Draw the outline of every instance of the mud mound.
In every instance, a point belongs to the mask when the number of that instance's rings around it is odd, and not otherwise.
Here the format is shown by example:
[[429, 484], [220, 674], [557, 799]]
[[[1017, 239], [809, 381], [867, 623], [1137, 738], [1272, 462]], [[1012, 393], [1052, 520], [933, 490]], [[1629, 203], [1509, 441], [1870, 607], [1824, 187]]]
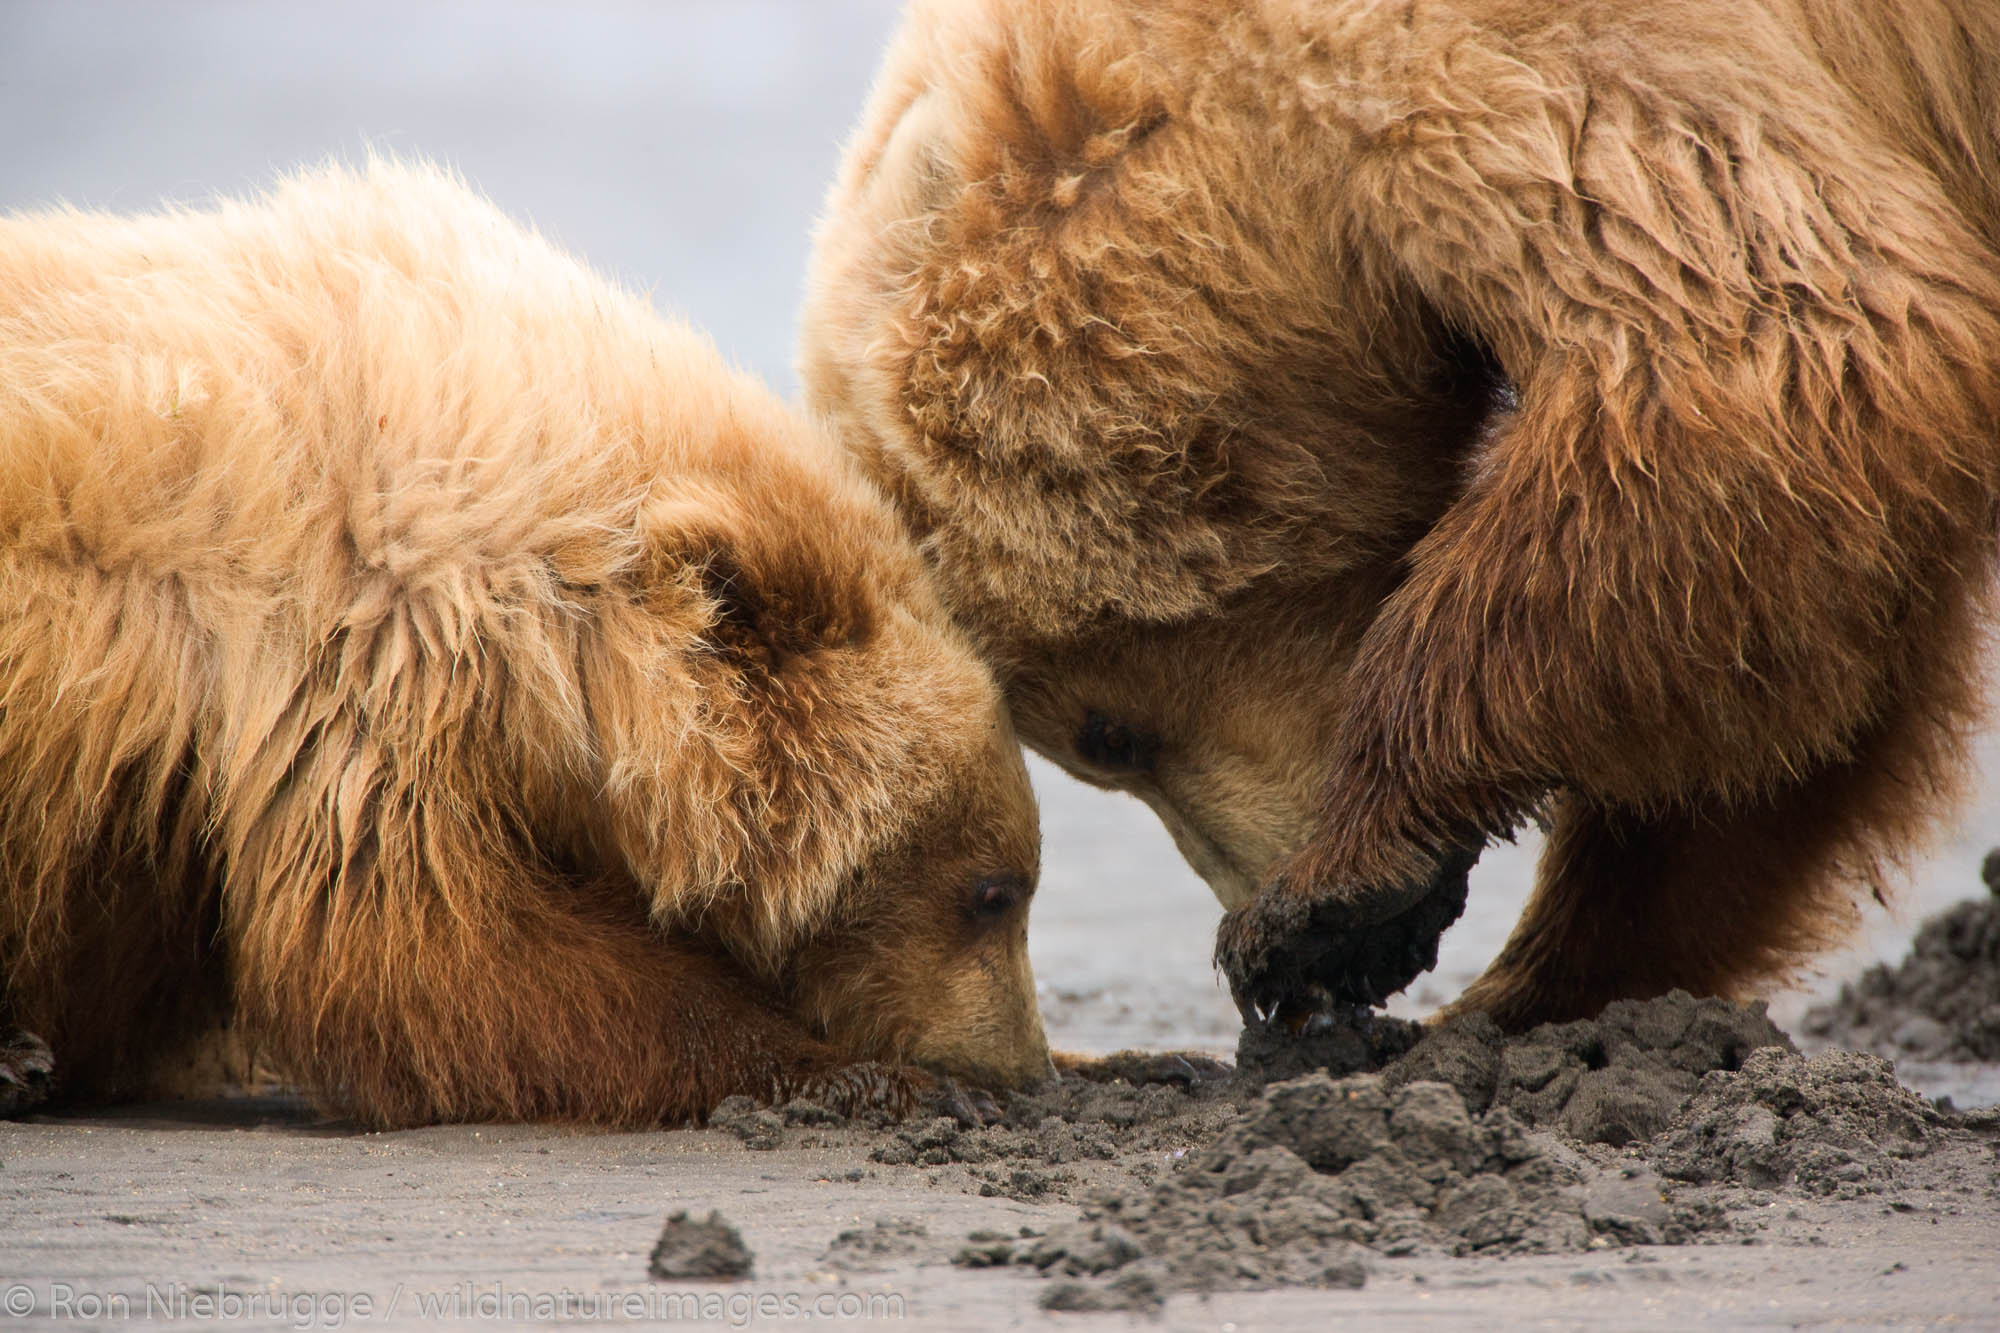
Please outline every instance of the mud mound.
[[1646, 1139], [1666, 1125], [1709, 1069], [1736, 1069], [1751, 1049], [1790, 1043], [1758, 1008], [1674, 993], [1651, 1001], [1614, 1003], [1597, 1019], [1543, 1027], [1512, 1037], [1477, 1016], [1428, 1031], [1418, 1024], [1364, 1011], [1314, 1019], [1300, 1030], [1277, 1020], [1245, 1027], [1237, 1069], [1200, 1055], [1127, 1052], [1077, 1064], [1040, 1089], [1006, 1096], [997, 1122], [974, 1126], [947, 1115], [892, 1124], [883, 1115], [852, 1121], [810, 1101], [762, 1108], [747, 1098], [730, 1098], [707, 1121], [754, 1149], [833, 1146], [866, 1136], [872, 1160], [889, 1166], [967, 1167], [980, 1193], [1026, 1200], [1069, 1197], [1086, 1182], [1079, 1164], [1126, 1163], [1143, 1183], [1163, 1166], [1209, 1144], [1264, 1087], [1311, 1068], [1331, 1077], [1378, 1070], [1389, 1089], [1431, 1080], [1451, 1085], [1474, 1115], [1504, 1106], [1530, 1127], [1546, 1128], [1581, 1141], [1617, 1145]]
[[1210, 1291], [1290, 1285], [1359, 1286], [1365, 1279], [1364, 1254], [1528, 1254], [1581, 1249], [1596, 1234], [1653, 1240], [1671, 1222], [1655, 1188], [1650, 1199], [1605, 1195], [1593, 1207], [1580, 1183], [1583, 1161], [1503, 1107], [1476, 1115], [1449, 1084], [1419, 1080], [1392, 1086], [1381, 1074], [1334, 1079], [1321, 1073], [1271, 1085], [1209, 1145], [1149, 1189], [1101, 1195], [1087, 1203], [1082, 1220], [1033, 1238], [984, 1237], [962, 1250], [954, 1261], [967, 1266], [1028, 1265], [1061, 1282], [1043, 1297], [1046, 1307], [1066, 1309], [1143, 1308], [1178, 1290]]
[[1745, 1006], [1675, 992], [1652, 1000], [1615, 1002], [1595, 1019], [1547, 1025], [1510, 1037], [1482, 1015], [1461, 1019], [1427, 1031], [1421, 1025], [1363, 1011], [1316, 1019], [1295, 1035], [1285, 1023], [1270, 1021], [1246, 1026], [1237, 1052], [1240, 1076], [1250, 1087], [1316, 1069], [1337, 1076], [1379, 1070], [1390, 1087], [1428, 1080], [1451, 1084], [1474, 1113], [1507, 1106], [1531, 1126], [1548, 1128], [1582, 1142], [1616, 1145], [1645, 1140], [1667, 1125], [1707, 1071], [1738, 1068], [1750, 1051], [1769, 1044], [1791, 1048], [1790, 1039], [1769, 1020], [1761, 1005]]
[[736, 1228], [728, 1224], [718, 1212], [712, 1211], [705, 1221], [696, 1221], [685, 1210], [670, 1215], [649, 1260], [649, 1273], [657, 1279], [705, 1279], [732, 1280], [748, 1277], [752, 1274], [753, 1257]]
[[1807, 1060], [1791, 1050], [1767, 1049], [1754, 1052], [1739, 1071], [1710, 1074], [1673, 1127], [1659, 1138], [1648, 1154], [1664, 1176], [1699, 1184], [1736, 1184], [1765, 1190], [1791, 1186], [1813, 1193], [1847, 1197], [1878, 1191], [1895, 1182], [1900, 1162], [1929, 1153], [1938, 1141], [1943, 1118], [1934, 1107], [1896, 1081], [1889, 1063], [1873, 1055], [1833, 1050]]
[[929, 1250], [927, 1228], [911, 1218], [876, 1218], [871, 1226], [841, 1231], [821, 1258], [822, 1265], [838, 1271], [856, 1273], [878, 1272], [917, 1258]]
[[[1160, 1162], [1207, 1142], [1235, 1113], [1235, 1089], [1226, 1067], [1200, 1057], [1129, 1055], [1108, 1058], [1062, 1076], [1037, 1091], [1009, 1096], [1001, 1123], [971, 1128], [945, 1117], [895, 1126], [871, 1153], [872, 1160], [891, 1165], [941, 1166], [952, 1162], [969, 1166], [980, 1193], [1026, 1200], [1067, 1196], [1078, 1177], [1066, 1168], [1081, 1163], [1137, 1158], [1133, 1168], [1143, 1175]], [[1125, 1081], [1124, 1074], [1172, 1081], [1136, 1083]]]
[[1425, 1031], [1422, 1024], [1389, 1016], [1361, 1006], [1334, 1015], [1316, 1014], [1301, 1024], [1275, 1017], [1246, 1023], [1239, 1037], [1236, 1064], [1238, 1077], [1253, 1088], [1322, 1070], [1334, 1077], [1375, 1071], [1419, 1045]]
[[1905, 960], [1894, 966], [1874, 965], [1855, 982], [1843, 985], [1835, 1001], [1809, 1010], [1801, 1022], [1802, 1033], [1838, 1046], [1934, 1061], [2000, 1062], [2000, 849], [1987, 855], [1982, 873], [1990, 893], [1985, 899], [1964, 901], [1924, 921]]
[[[1548, 1136], [1532, 1132], [1507, 1108], [1475, 1114], [1449, 1084], [1419, 1080], [1395, 1086], [1379, 1074], [1339, 1079], [1310, 1075], [1270, 1087], [1210, 1146], [1145, 1199], [1115, 1201], [1104, 1210], [1140, 1235], [1172, 1235], [1203, 1222], [1217, 1237], [1248, 1228], [1268, 1243], [1289, 1234], [1357, 1242], [1389, 1254], [1437, 1251], [1460, 1254], [1533, 1252], [1572, 1249], [1586, 1238], [1577, 1206], [1556, 1196], [1577, 1178], [1573, 1158]], [[1198, 1244], [1195, 1251], [1233, 1248]]]
[[1453, 1085], [1473, 1112], [1504, 1106], [1532, 1126], [1550, 1129], [1578, 1142], [1617, 1145], [1645, 1141], [1667, 1126], [1709, 1071], [1738, 1069], [1753, 1051], [1770, 1045], [1792, 1050], [1790, 1039], [1770, 1021], [1762, 1004], [1742, 1006], [1718, 999], [1697, 999], [1678, 991], [1651, 1000], [1613, 1002], [1595, 1019], [1546, 1025], [1509, 1037], [1483, 1016], [1455, 1021], [1430, 1033], [1382, 1072], [1390, 1087], [1429, 1079]]
[[[974, 1233], [952, 1260], [965, 1267], [1025, 1266], [1050, 1279], [1041, 1303], [1053, 1310], [1155, 1310], [1170, 1294], [1284, 1286], [1361, 1286], [1371, 1258], [1408, 1255], [1501, 1256], [1709, 1240], [1749, 1243], [1767, 1223], [1768, 1190], [1854, 1197], [1902, 1180], [1901, 1164], [1944, 1144], [1966, 1118], [1946, 1116], [1897, 1083], [1883, 1060], [1846, 1052], [1804, 1060], [1759, 1007], [1675, 995], [1612, 1005], [1595, 1020], [1551, 1025], [1511, 1037], [1478, 1017], [1420, 1034], [1376, 1073], [1314, 1073], [1253, 1089], [1251, 1081], [1283, 1058], [1269, 1024], [1244, 1038], [1257, 1063], [1232, 1084], [1204, 1074], [1172, 1087], [1066, 1077], [1042, 1093], [1010, 1100], [1007, 1124], [969, 1130], [946, 1118], [894, 1128], [877, 1161], [970, 1162], [984, 1192], [1014, 1192], [1035, 1164], [1103, 1162], [1079, 1220], [1041, 1233]], [[1303, 1034], [1309, 1057], [1367, 1064], [1400, 1045], [1412, 1026], [1359, 1015]], [[1161, 1158], [1132, 1150], [1140, 1143], [1192, 1143]], [[876, 1244], [872, 1232], [842, 1236], [849, 1247]]]

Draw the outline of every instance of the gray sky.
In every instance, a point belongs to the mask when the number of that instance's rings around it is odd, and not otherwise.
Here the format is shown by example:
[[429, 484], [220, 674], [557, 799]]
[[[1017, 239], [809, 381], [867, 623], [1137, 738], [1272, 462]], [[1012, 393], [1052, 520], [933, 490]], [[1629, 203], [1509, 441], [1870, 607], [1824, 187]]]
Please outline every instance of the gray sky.
[[659, 0], [653, 3], [440, 3], [351, 0], [286, 3], [204, 0], [0, 0], [0, 118], [10, 141], [0, 160], [0, 209], [60, 201], [130, 211], [262, 187], [284, 168], [378, 148], [451, 163], [511, 213], [529, 220], [603, 270], [709, 330], [728, 357], [794, 397], [791, 344], [810, 225], [899, 6], [889, 0]]

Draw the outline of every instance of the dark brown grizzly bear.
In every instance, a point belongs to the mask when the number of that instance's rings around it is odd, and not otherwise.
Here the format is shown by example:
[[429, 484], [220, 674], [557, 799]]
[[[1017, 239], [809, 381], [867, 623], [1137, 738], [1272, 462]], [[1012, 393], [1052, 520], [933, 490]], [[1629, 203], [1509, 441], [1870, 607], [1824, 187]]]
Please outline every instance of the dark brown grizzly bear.
[[1024, 738], [1078, 775], [1147, 799], [1229, 908], [1217, 951], [1242, 1004], [1377, 999], [1429, 965], [1477, 847], [1535, 818], [1552, 834], [1532, 903], [1493, 967], [1458, 1003], [1515, 1025], [1592, 1012], [1614, 996], [1740, 992], [1783, 973], [1853, 918], [1852, 903], [1948, 805], [1963, 735], [1978, 709], [1974, 657], [1994, 548], [2000, 409], [2000, 8], [1985, 0], [1249, 0], [917, 0], [887, 60], [820, 231], [803, 344], [809, 392], [898, 499], [963, 622], [1002, 677]]
[[995, 683], [949, 620], [905, 531], [839, 445], [723, 365], [705, 341], [602, 282], [438, 172], [379, 164], [302, 175], [267, 199], [134, 219], [58, 212], [0, 220], [0, 1024], [47, 1038], [69, 1101], [140, 1094], [219, 1021], [329, 1106], [371, 1125], [534, 1117], [628, 1126], [700, 1116], [731, 1093], [908, 1110], [961, 1080], [1002, 1088], [1049, 1071], [1024, 940], [1039, 840], [1026, 774]]

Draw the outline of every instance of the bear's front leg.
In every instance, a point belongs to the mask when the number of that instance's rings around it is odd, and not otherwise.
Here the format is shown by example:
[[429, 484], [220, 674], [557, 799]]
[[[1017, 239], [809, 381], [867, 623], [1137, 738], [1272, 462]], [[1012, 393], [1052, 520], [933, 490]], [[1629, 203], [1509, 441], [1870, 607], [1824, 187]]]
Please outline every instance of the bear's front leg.
[[898, 1115], [929, 1108], [968, 1115], [963, 1092], [920, 1069], [888, 1065], [854, 1069], [854, 1056], [815, 1037], [779, 997], [706, 940], [653, 927], [631, 885], [578, 881], [435, 816], [440, 800], [417, 804], [388, 825], [404, 836], [377, 835], [375, 856], [348, 874], [312, 879], [291, 872], [237, 885], [236, 910], [226, 918], [240, 1013], [279, 1068], [333, 1107], [374, 1128], [449, 1122], [549, 1120], [627, 1127], [696, 1122], [732, 1094], [773, 1102], [811, 1095], [844, 1112], [876, 1107]]
[[992, 1094], [949, 1077], [909, 1066], [874, 1062], [863, 1062], [830, 1068], [796, 1081], [785, 1090], [786, 1096], [814, 1102], [847, 1117], [878, 1111], [900, 1120], [919, 1114], [948, 1117], [967, 1127], [976, 1127], [999, 1120], [1002, 1114]]
[[[1971, 624], [1992, 563], [2000, 377], [2000, 267], [1989, 241], [1932, 178], [1880, 141], [1879, 127], [1817, 67], [1695, 51], [1652, 66], [1578, 50], [1567, 24], [1356, 27], [1338, 49], [1357, 63], [1345, 87], [1397, 90], [1393, 117], [1365, 97], [1328, 103], [1326, 157], [1342, 168], [1340, 234], [1400, 277], [1402, 293], [1350, 316], [1362, 325], [1421, 312], [1485, 346], [1518, 388], [1518, 402], [1466, 463], [1464, 491], [1408, 554], [1404, 583], [1381, 604], [1350, 670], [1315, 835], [1224, 934], [1220, 955], [1238, 997], [1260, 1006], [1320, 984], [1337, 999], [1364, 1000], [1411, 969], [1404, 934], [1383, 924], [1432, 901], [1420, 886], [1450, 882], [1456, 852], [1509, 829], [1559, 791], [1569, 860], [1548, 883], [1576, 921], [1622, 901], [1652, 956], [1630, 985], [1716, 987], [1722, 974], [1670, 924], [1700, 883], [1713, 821], [1770, 842], [1798, 835], [1792, 796], [1853, 759], [1887, 719], [1920, 736], [1959, 725], [1974, 654]], [[1885, 805], [1866, 801], [1819, 820], [1803, 861], [1864, 882], [1901, 843], [1861, 832]], [[1540, 1010], [1550, 977], [1514, 975], [1499, 989], [1513, 1017]], [[1743, 909], [1731, 919], [1777, 923], [1741, 957], [1782, 956], [1790, 913]], [[1686, 875], [1634, 865], [1630, 849], [1645, 846]], [[1815, 133], [1767, 133], [1775, 108]], [[1573, 994], [1627, 993], [1615, 975]], [[1532, 939], [1571, 938], [1547, 919]]]

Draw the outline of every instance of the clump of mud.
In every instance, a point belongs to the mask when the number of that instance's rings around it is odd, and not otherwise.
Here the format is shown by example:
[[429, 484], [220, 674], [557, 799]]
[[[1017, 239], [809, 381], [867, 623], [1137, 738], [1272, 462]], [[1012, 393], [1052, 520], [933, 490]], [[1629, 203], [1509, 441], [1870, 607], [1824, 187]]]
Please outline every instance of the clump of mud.
[[1791, 1049], [1790, 1039], [1770, 1021], [1762, 1005], [1744, 1006], [1676, 991], [1653, 1000], [1615, 1002], [1594, 1019], [1546, 1025], [1512, 1036], [1481, 1015], [1431, 1028], [1363, 1011], [1335, 1019], [1321, 1018], [1295, 1036], [1280, 1022], [1247, 1025], [1238, 1046], [1238, 1074], [1252, 1087], [1318, 1069], [1334, 1076], [1379, 1070], [1390, 1087], [1427, 1080], [1451, 1084], [1474, 1113], [1505, 1106], [1531, 1126], [1550, 1128], [1580, 1142], [1616, 1145], [1646, 1140], [1667, 1124], [1709, 1070], [1738, 1068], [1751, 1051], [1770, 1044]]
[[[1590, 1245], [1680, 1243], [1729, 1226], [1721, 1208], [1707, 1200], [1674, 1201], [1644, 1147], [1613, 1155], [1596, 1145], [1642, 1145], [1673, 1124], [1707, 1078], [1731, 1078], [1761, 1051], [1803, 1065], [1762, 1009], [1675, 993], [1651, 1001], [1613, 1004], [1597, 1019], [1545, 1026], [1511, 1037], [1478, 1016], [1432, 1029], [1362, 1012], [1304, 1028], [1265, 1022], [1245, 1029], [1234, 1096], [1244, 1109], [1160, 1179], [1092, 1196], [1080, 1221], [1034, 1237], [979, 1236], [954, 1258], [964, 1266], [1025, 1265], [1055, 1280], [1043, 1300], [1055, 1309], [1146, 1309], [1173, 1293], [1289, 1285], [1350, 1286], [1365, 1281], [1364, 1255], [1500, 1255], [1573, 1251]], [[1153, 1101], [1188, 1096], [1177, 1088], [1126, 1088], [1121, 1093], [1141, 1124]], [[913, 1149], [949, 1135], [940, 1125], [907, 1130]], [[1700, 1159], [1698, 1151], [1674, 1157], [1677, 1167]], [[1317, 1071], [1283, 1080], [1303, 1064]]]
[[927, 1227], [911, 1219], [896, 1217], [876, 1218], [871, 1226], [841, 1231], [822, 1256], [821, 1263], [829, 1269], [853, 1273], [878, 1272], [915, 1259], [929, 1250]]
[[1771, 1045], [1792, 1051], [1792, 1041], [1770, 1021], [1762, 1003], [1744, 1006], [1718, 999], [1698, 999], [1678, 990], [1653, 1000], [1613, 1002], [1595, 1019], [1545, 1025], [1510, 1037], [1482, 1015], [1459, 1020], [1430, 1032], [1382, 1071], [1390, 1086], [1431, 1079], [1453, 1085], [1474, 1113], [1504, 1106], [1530, 1125], [1551, 1129], [1574, 1141], [1615, 1146], [1648, 1140], [1670, 1123], [1709, 1071], [1738, 1069], [1752, 1052]]
[[649, 1260], [649, 1273], [657, 1279], [689, 1279], [734, 1280], [751, 1276], [754, 1258], [737, 1229], [727, 1223], [718, 1211], [711, 1211], [706, 1221], [696, 1221], [684, 1210], [670, 1215]]
[[1209, 1145], [1150, 1188], [1106, 1193], [1087, 1202], [1082, 1220], [1029, 1239], [974, 1242], [954, 1259], [965, 1266], [1028, 1265], [1061, 1282], [1044, 1296], [1045, 1306], [1066, 1309], [1143, 1308], [1176, 1291], [1210, 1291], [1292, 1285], [1351, 1288], [1365, 1282], [1364, 1254], [1498, 1254], [1574, 1250], [1589, 1242], [1593, 1226], [1576, 1191], [1581, 1160], [1504, 1108], [1476, 1115], [1449, 1084], [1417, 1080], [1393, 1086], [1380, 1074], [1337, 1079], [1318, 1073], [1271, 1085]]
[[1278, 1016], [1246, 1023], [1239, 1037], [1236, 1064], [1238, 1076], [1253, 1088], [1318, 1071], [1337, 1077], [1359, 1072], [1373, 1072], [1410, 1051], [1423, 1040], [1425, 1029], [1420, 1023], [1388, 1016], [1362, 1006], [1336, 1014], [1316, 1014], [1301, 1024]]
[[873, 1161], [889, 1166], [964, 1167], [979, 1194], [1029, 1201], [1070, 1198], [1087, 1183], [1086, 1164], [1117, 1163], [1147, 1183], [1166, 1165], [1210, 1144], [1265, 1086], [1312, 1071], [1333, 1077], [1377, 1071], [1390, 1090], [1426, 1080], [1449, 1084], [1474, 1116], [1506, 1107], [1526, 1126], [1550, 1129], [1581, 1142], [1614, 1145], [1643, 1140], [1664, 1127], [1710, 1069], [1735, 1069], [1751, 1049], [1790, 1043], [1757, 1006], [1747, 1008], [1677, 992], [1653, 1001], [1613, 1004], [1597, 1019], [1547, 1026], [1513, 1037], [1479, 1016], [1434, 1029], [1363, 1010], [1314, 1020], [1300, 1029], [1276, 1020], [1245, 1027], [1235, 1068], [1200, 1056], [1127, 1052], [1079, 1065], [1039, 1089], [1006, 1096], [999, 1121], [974, 1127], [948, 1115], [899, 1123], [850, 1121], [812, 1102], [761, 1108], [747, 1098], [730, 1098], [709, 1115], [709, 1123], [756, 1149], [829, 1146], [865, 1129]]
[[967, 1165], [981, 1195], [1030, 1200], [1068, 1196], [1078, 1181], [1077, 1164], [1127, 1159], [1141, 1175], [1211, 1139], [1236, 1113], [1236, 1088], [1227, 1066], [1203, 1058], [1125, 1053], [1064, 1074], [1042, 1088], [1008, 1096], [1001, 1122], [969, 1128], [946, 1116], [898, 1125], [870, 1155], [886, 1165]]
[[1807, 1060], [1791, 1050], [1767, 1049], [1753, 1053], [1739, 1071], [1710, 1074], [1674, 1126], [1654, 1143], [1648, 1153], [1664, 1176], [1699, 1184], [1734, 1184], [1759, 1189], [1795, 1187], [1813, 1194], [1849, 1196], [1877, 1192], [1896, 1181], [1899, 1163], [1932, 1151], [1944, 1119], [1933, 1106], [1895, 1080], [1891, 1066], [1877, 1056], [1833, 1050]]
[[[873, 1150], [877, 1162], [963, 1167], [983, 1192], [1027, 1199], [1081, 1195], [1081, 1219], [1043, 1232], [974, 1232], [952, 1258], [960, 1266], [1029, 1268], [1049, 1280], [1041, 1303], [1052, 1310], [1156, 1310], [1171, 1294], [1280, 1286], [1361, 1286], [1373, 1261], [1399, 1255], [1498, 1256], [1721, 1239], [1753, 1241], [1772, 1190], [1846, 1197], [1923, 1182], [1903, 1164], [1945, 1146], [1967, 1147], [1971, 1118], [1942, 1113], [1900, 1085], [1880, 1058], [1838, 1051], [1805, 1060], [1759, 1006], [1674, 995], [1611, 1005], [1599, 1017], [1508, 1036], [1478, 1017], [1427, 1030], [1365, 1013], [1296, 1033], [1265, 1024], [1246, 1032], [1240, 1072], [1176, 1057], [1119, 1057], [1007, 1101], [1004, 1122], [974, 1129], [945, 1118], [890, 1127]], [[933, 1257], [917, 1240], [877, 1228], [844, 1234], [827, 1255]], [[1288, 1062], [1321, 1059], [1331, 1068], [1271, 1081]], [[1921, 1170], [1935, 1174], [1956, 1159], [1940, 1149]]]
[[2000, 848], [1988, 853], [1981, 871], [1990, 896], [1957, 904], [1923, 922], [1905, 959], [1895, 966], [1877, 965], [1841, 989], [1835, 1001], [1809, 1010], [1800, 1025], [1804, 1035], [1839, 1046], [1931, 1061], [2000, 1062]]

